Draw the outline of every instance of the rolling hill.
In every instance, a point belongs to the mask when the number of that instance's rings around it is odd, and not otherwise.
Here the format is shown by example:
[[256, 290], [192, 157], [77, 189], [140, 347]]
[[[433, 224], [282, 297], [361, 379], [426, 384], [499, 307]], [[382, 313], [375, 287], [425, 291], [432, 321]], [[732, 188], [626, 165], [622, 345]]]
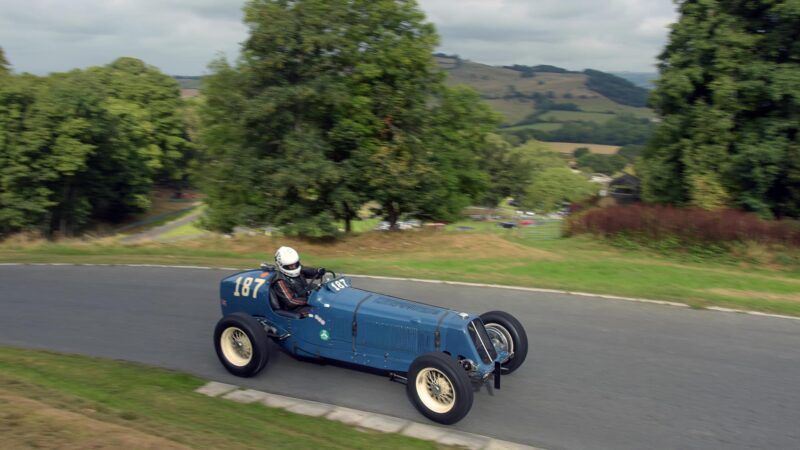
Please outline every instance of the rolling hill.
[[[650, 119], [654, 117], [652, 110], [643, 106], [647, 91], [620, 77], [597, 71], [573, 72], [551, 66], [522, 66], [498, 67], [482, 64], [452, 56], [437, 54], [435, 58], [439, 66], [448, 73], [448, 83], [467, 85], [477, 90], [483, 99], [504, 116], [503, 125], [508, 126], [532, 124], [553, 124], [550, 128], [569, 122], [592, 122], [603, 123], [625, 112], [639, 118]], [[635, 97], [635, 101], [623, 101]], [[602, 88], [610, 85], [611, 90]]]
[[[532, 138], [554, 142], [573, 142], [618, 146], [644, 143], [650, 131], [655, 115], [646, 105], [648, 90], [620, 76], [590, 69], [580, 72], [570, 71], [550, 65], [528, 66], [517, 65], [502, 67], [491, 66], [443, 54], [435, 54], [434, 58], [439, 67], [448, 74], [447, 83], [451, 85], [466, 85], [478, 91], [482, 99], [502, 116], [501, 133], [513, 141], [522, 142]], [[198, 94], [201, 77], [189, 76], [176, 76], [184, 96], [190, 97]]]

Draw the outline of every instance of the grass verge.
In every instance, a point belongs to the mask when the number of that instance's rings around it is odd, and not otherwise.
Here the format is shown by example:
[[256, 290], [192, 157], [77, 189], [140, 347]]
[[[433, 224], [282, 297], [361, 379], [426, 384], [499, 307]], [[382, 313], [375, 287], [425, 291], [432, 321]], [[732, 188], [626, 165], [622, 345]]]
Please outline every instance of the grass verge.
[[176, 243], [123, 245], [111, 240], [53, 243], [8, 241], [0, 246], [0, 262], [37, 262], [122, 264], [131, 263], [197, 265], [219, 267], [257, 267], [259, 262], [269, 260], [276, 247], [289, 244], [299, 250], [306, 264], [325, 267], [344, 273], [421, 278], [559, 289], [684, 302], [696, 307], [720, 306], [800, 316], [800, 271], [796, 265], [781, 265], [775, 261], [778, 255], [771, 253], [735, 256], [662, 255], [647, 249], [620, 248], [582, 236], [556, 240], [544, 229], [523, 228], [510, 230], [501, 229], [494, 224], [476, 222], [472, 230], [366, 233], [331, 242], [321, 242], [259, 236], [228, 239], [213, 237]]
[[46, 352], [0, 347], [0, 437], [5, 448], [250, 448], [291, 449], [351, 449], [398, 448], [428, 449], [437, 448], [435, 444], [395, 434], [379, 434], [359, 431], [337, 422], [295, 414], [257, 404], [242, 404], [208, 397], [192, 392], [206, 382], [189, 375], [128, 363]]

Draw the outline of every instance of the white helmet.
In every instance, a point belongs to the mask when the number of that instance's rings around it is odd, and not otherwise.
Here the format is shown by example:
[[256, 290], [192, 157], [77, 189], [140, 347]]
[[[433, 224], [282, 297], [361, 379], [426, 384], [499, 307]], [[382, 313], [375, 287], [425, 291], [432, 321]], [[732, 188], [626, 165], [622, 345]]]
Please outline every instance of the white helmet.
[[302, 268], [300, 262], [299, 255], [293, 248], [284, 246], [278, 249], [275, 254], [275, 259], [278, 269], [284, 274], [289, 277], [297, 277], [300, 273]]

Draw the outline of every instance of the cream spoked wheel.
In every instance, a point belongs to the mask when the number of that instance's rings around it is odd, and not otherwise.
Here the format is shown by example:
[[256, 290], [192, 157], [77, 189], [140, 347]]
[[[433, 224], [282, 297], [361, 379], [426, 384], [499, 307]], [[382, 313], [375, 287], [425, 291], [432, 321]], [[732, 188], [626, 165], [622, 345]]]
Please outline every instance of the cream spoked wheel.
[[269, 338], [263, 324], [252, 316], [242, 313], [235, 313], [224, 317], [217, 323], [214, 333], [214, 343], [217, 356], [224, 367], [232, 374], [243, 377], [252, 377], [259, 373], [267, 363], [269, 358]]
[[232, 365], [239, 367], [244, 367], [252, 360], [253, 350], [252, 342], [244, 331], [236, 327], [229, 327], [222, 333], [220, 345], [224, 356]]
[[425, 368], [418, 373], [416, 377], [416, 386], [417, 394], [421, 402], [430, 410], [438, 414], [443, 414], [452, 410], [456, 401], [456, 394], [452, 383], [444, 373], [434, 368]]
[[406, 388], [408, 396], [416, 408], [424, 415], [434, 421], [444, 424], [452, 424], [462, 419], [469, 411], [472, 405], [474, 396], [472, 382], [463, 367], [451, 356], [443, 352], [429, 352], [419, 356], [413, 361], [408, 370]]
[[485, 328], [491, 340], [496, 351], [503, 351], [512, 354], [513, 359], [514, 347], [514, 342], [511, 333], [506, 328], [499, 324], [495, 323], [490, 323], [485, 325]]

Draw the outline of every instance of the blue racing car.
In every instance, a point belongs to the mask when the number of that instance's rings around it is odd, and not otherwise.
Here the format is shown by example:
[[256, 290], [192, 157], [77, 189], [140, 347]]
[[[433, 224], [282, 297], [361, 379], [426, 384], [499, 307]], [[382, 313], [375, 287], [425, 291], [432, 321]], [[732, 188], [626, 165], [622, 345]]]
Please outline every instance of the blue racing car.
[[466, 416], [472, 405], [474, 392], [490, 380], [499, 390], [501, 375], [510, 374], [520, 367], [526, 358], [528, 345], [526, 333], [519, 321], [509, 314], [501, 311], [488, 312], [479, 316], [353, 288], [349, 278], [336, 276], [333, 272], [326, 272], [313, 281], [308, 303], [313, 309], [305, 316], [282, 309], [270, 286], [277, 276], [275, 267], [263, 263], [261, 268], [237, 273], [223, 279], [220, 285], [222, 317], [216, 325], [214, 339], [216, 352], [223, 366], [234, 375], [248, 377], [258, 374], [268, 361], [270, 340], [292, 355], [305, 359], [332, 360], [382, 371], [394, 380], [406, 383], [407, 394], [416, 408], [427, 417], [439, 423], [452, 424]]

